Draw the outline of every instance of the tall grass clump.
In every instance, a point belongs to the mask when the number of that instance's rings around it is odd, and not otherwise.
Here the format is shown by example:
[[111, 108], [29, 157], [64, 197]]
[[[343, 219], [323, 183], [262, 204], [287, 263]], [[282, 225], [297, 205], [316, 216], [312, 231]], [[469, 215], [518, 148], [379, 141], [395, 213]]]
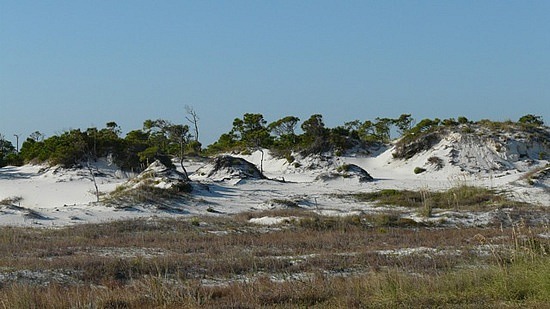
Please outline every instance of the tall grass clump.
[[428, 216], [431, 215], [431, 210], [435, 208], [445, 209], [466, 210], [471, 211], [493, 209], [503, 207], [515, 207], [528, 205], [526, 203], [515, 201], [508, 198], [501, 193], [491, 189], [466, 185], [460, 185], [444, 191], [429, 191], [426, 187], [417, 191], [405, 190], [385, 189], [373, 192], [359, 193], [348, 195], [338, 195], [342, 198], [352, 198], [359, 202], [370, 202], [379, 205], [390, 205], [422, 209], [421, 212]]

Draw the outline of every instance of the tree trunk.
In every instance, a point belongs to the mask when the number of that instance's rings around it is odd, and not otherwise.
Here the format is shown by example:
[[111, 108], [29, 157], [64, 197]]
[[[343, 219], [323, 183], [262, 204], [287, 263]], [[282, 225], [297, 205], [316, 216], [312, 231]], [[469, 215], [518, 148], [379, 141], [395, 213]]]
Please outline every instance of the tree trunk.
[[100, 196], [99, 191], [94, 173], [93, 174], [93, 170], [90, 164], [90, 159], [88, 155], [87, 162], [87, 167], [89, 171], [92, 178], [93, 183], [94, 183], [96, 199], [96, 202], [100, 202]]
[[259, 148], [259, 149], [261, 153], [260, 171], [263, 175], [263, 164], [264, 156], [264, 152], [262, 148]]
[[180, 164], [186, 179], [187, 180], [189, 180], [188, 174], [185, 168], [183, 163], [184, 159], [184, 148], [185, 142], [184, 144], [183, 138], [180, 142]]
[[183, 161], [184, 161], [182, 156], [180, 159], [180, 164], [183, 171], [184, 175], [187, 181], [188, 180], [189, 180], [188, 174], [184, 166]]

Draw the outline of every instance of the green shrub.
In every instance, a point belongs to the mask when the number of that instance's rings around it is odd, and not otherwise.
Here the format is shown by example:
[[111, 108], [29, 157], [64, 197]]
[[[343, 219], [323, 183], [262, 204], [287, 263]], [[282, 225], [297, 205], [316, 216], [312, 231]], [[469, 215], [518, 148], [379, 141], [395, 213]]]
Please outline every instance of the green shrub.
[[426, 170], [425, 168], [417, 167], [415, 167], [414, 172], [415, 174], [419, 174], [425, 172]]
[[467, 124], [469, 122], [467, 118], [463, 116], [459, 116], [457, 119], [458, 123], [461, 124]]

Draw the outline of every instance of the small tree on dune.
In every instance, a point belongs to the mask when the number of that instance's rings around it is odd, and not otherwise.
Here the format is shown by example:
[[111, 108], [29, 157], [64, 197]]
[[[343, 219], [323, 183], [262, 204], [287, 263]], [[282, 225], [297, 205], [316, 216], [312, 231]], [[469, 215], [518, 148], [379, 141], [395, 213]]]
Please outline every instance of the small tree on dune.
[[250, 148], [261, 151], [261, 156], [260, 171], [263, 172], [264, 147], [269, 147], [272, 143], [272, 138], [266, 125], [266, 122], [262, 114], [256, 114], [246, 113], [243, 117], [243, 119], [237, 118], [233, 122], [233, 129], [231, 130], [231, 134], [238, 137], [242, 145], [248, 148]]

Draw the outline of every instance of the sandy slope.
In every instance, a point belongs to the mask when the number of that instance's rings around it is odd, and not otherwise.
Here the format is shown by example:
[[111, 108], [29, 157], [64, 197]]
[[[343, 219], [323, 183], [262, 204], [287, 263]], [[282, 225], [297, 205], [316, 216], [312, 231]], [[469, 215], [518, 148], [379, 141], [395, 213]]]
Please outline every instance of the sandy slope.
[[[316, 157], [299, 158], [292, 165], [284, 159], [277, 159], [266, 154], [263, 163], [264, 173], [267, 177], [280, 180], [243, 180], [215, 181], [197, 173], [191, 175], [195, 189], [191, 199], [173, 206], [181, 210], [177, 213], [164, 211], [144, 204], [123, 210], [95, 203], [94, 187], [90, 173], [86, 168], [70, 170], [40, 166], [7, 167], [0, 169], [0, 201], [17, 197], [21, 199], [10, 205], [0, 205], [0, 225], [59, 226], [85, 222], [96, 222], [126, 218], [158, 216], [185, 216], [201, 214], [229, 213], [281, 207], [281, 201], [291, 201], [300, 206], [327, 214], [337, 215], [352, 212], [377, 212], [385, 209], [362, 203], [354, 203], [349, 200], [335, 197], [334, 193], [351, 193], [387, 189], [419, 189], [440, 190], [463, 184], [488, 187], [505, 190], [515, 198], [545, 206], [550, 206], [549, 184], [530, 186], [521, 177], [524, 173], [517, 168], [500, 171], [471, 173], [456, 165], [450, 164], [452, 153], [449, 141], [443, 141], [428, 152], [422, 153], [409, 160], [394, 160], [389, 149], [373, 157], [336, 157], [332, 158]], [[362, 183], [353, 178], [339, 178], [328, 181], [315, 180], [319, 174], [333, 170], [344, 163], [353, 163], [363, 168], [375, 178], [374, 182]], [[98, 187], [101, 192], [110, 192], [129, 178], [105, 162], [101, 161], [94, 165]], [[426, 163], [429, 157], [437, 156], [444, 159], [444, 166], [438, 170]], [[260, 166], [260, 153], [256, 152], [243, 158]], [[195, 171], [205, 162], [187, 162], [189, 172]], [[420, 174], [413, 173], [414, 167], [425, 167], [427, 172]], [[489, 156], [482, 153], [476, 153], [480, 160]]]

